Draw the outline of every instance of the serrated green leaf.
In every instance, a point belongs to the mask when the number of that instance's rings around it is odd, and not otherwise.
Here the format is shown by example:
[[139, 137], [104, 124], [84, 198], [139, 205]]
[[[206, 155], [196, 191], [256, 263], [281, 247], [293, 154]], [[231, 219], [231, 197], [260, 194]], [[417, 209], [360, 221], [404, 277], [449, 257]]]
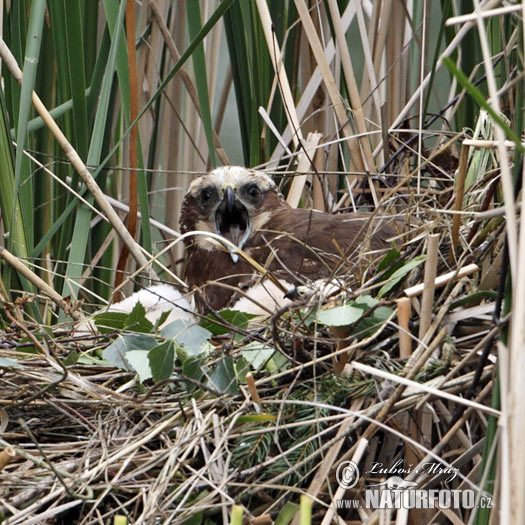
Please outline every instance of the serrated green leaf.
[[212, 335], [210, 331], [194, 323], [193, 321], [185, 319], [179, 319], [162, 328], [161, 331], [162, 335], [168, 339], [174, 339], [179, 345], [183, 347], [185, 353], [190, 357], [196, 357], [208, 351], [209, 347], [209, 340]]
[[151, 333], [153, 328], [153, 324], [146, 318], [146, 311], [144, 306], [139, 301], [135, 305], [133, 309], [129, 314], [126, 319], [125, 328], [136, 332], [145, 333]]
[[128, 314], [121, 312], [111, 312], [102, 312], [97, 314], [92, 318], [97, 328], [100, 333], [105, 334], [112, 332], [116, 330], [123, 330], [126, 324], [126, 320], [128, 316]]
[[156, 321], [154, 327], [154, 331], [157, 331], [163, 324], [169, 316], [170, 315], [170, 311], [168, 310], [164, 311], [163, 311], [160, 316]]
[[235, 369], [237, 378], [240, 383], [245, 384], [246, 382], [246, 377], [247, 373], [251, 371], [251, 366], [249, 362], [245, 358], [241, 356], [235, 362]]
[[67, 367], [68, 366], [74, 365], [78, 363], [79, 357], [79, 352], [76, 350], [70, 351], [66, 358], [62, 360], [62, 364]]
[[359, 297], [354, 301], [349, 304], [354, 307], [361, 308], [365, 311], [375, 306], [379, 301], [371, 296], [369, 295], [364, 295]]
[[[372, 314], [362, 319], [355, 327], [352, 334], [359, 339], [365, 338], [371, 335], [374, 331], [378, 329], [380, 324], [384, 323], [392, 314], [393, 310], [387, 307], [383, 306], [376, 308]], [[362, 314], [366, 313], [367, 310]]]
[[280, 352], [275, 352], [271, 359], [267, 363], [265, 368], [270, 374], [286, 370], [290, 365], [290, 360]]
[[167, 341], [152, 349], [148, 354], [149, 362], [153, 379], [156, 382], [167, 379], [172, 375], [174, 367], [175, 351], [175, 345], [173, 341]]
[[182, 374], [187, 377], [188, 377], [197, 381], [202, 381], [204, 374], [203, 368], [205, 363], [204, 359], [200, 358], [187, 358], [182, 364]]
[[130, 371], [132, 368], [126, 358], [128, 352], [132, 350], [145, 350], [149, 351], [157, 345], [157, 342], [154, 337], [140, 334], [127, 334], [125, 335], [119, 335], [112, 344], [107, 347], [103, 353], [103, 358], [109, 363], [122, 369]]
[[209, 383], [213, 387], [220, 391], [231, 395], [235, 395], [239, 393], [238, 383], [235, 371], [234, 362], [232, 356], [226, 356], [220, 360], [218, 364], [210, 375]]
[[[241, 329], [246, 329], [251, 319], [258, 316], [234, 310], [226, 309], [219, 312], [219, 315], [227, 322]], [[215, 318], [209, 315], [200, 322], [200, 326], [211, 332], [214, 335], [221, 335], [229, 333], [230, 329], [218, 323]]]
[[392, 275], [385, 283], [378, 292], [377, 297], [379, 299], [386, 295], [392, 289], [413, 269], [425, 261], [426, 255], [420, 255], [408, 262], [400, 268], [393, 273]]

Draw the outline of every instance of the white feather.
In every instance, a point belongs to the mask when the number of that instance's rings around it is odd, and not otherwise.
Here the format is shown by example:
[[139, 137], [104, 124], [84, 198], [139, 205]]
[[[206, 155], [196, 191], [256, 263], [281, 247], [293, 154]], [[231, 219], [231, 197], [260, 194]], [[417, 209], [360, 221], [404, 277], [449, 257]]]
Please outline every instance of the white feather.
[[[276, 285], [271, 281], [266, 280], [263, 282], [255, 285], [248, 289], [245, 296], [241, 298], [233, 305], [232, 309], [255, 315], [270, 316], [280, 308], [292, 302], [284, 296], [284, 292]], [[292, 288], [291, 284], [281, 279], [280, 282], [286, 290]]]
[[165, 310], [171, 312], [165, 322], [168, 323], [178, 319], [194, 319], [194, 310], [187, 298], [176, 288], [168, 284], [159, 284], [138, 291], [120, 302], [110, 305], [107, 311], [130, 313], [139, 301], [143, 305], [146, 311], [146, 318], [154, 324]]

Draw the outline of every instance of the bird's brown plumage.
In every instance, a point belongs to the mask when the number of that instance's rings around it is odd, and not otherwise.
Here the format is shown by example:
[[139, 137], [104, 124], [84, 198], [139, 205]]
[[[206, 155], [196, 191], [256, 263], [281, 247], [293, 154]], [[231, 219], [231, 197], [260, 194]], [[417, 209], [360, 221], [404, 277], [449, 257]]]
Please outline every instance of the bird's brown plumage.
[[[198, 230], [216, 233], [233, 242], [277, 277], [293, 283], [299, 283], [312, 279], [357, 272], [358, 259], [366, 252], [388, 249], [395, 234], [392, 219], [374, 218], [365, 214], [330, 214], [308, 209], [292, 208], [286, 203], [269, 177], [262, 173], [238, 167], [223, 167], [194, 180], [184, 199], [180, 220], [181, 233]], [[201, 287], [201, 294], [213, 309], [227, 307], [233, 291], [214, 282], [237, 286], [253, 276], [254, 268], [242, 258], [234, 262], [235, 256], [218, 242], [202, 236], [186, 238], [185, 279], [190, 287]]]

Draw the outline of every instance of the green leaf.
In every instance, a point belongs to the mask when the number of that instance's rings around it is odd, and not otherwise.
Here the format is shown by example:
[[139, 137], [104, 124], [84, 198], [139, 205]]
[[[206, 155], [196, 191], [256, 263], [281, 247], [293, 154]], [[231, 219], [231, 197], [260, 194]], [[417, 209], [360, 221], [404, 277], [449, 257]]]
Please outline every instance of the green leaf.
[[249, 362], [242, 356], [235, 360], [235, 370], [238, 382], [242, 384], [246, 384], [246, 377], [247, 373], [251, 371], [251, 366]]
[[132, 368], [126, 358], [129, 351], [134, 350], [150, 350], [157, 346], [157, 342], [155, 338], [151, 336], [139, 334], [127, 334], [125, 335], [119, 335], [112, 344], [107, 347], [103, 353], [103, 358], [109, 363], [122, 369], [130, 371]]
[[270, 374], [275, 373], [286, 370], [290, 365], [290, 360], [280, 352], [275, 352], [271, 359], [267, 363], [265, 368]]
[[[220, 311], [219, 314], [225, 321], [243, 330], [247, 328], [250, 320], [258, 316], [234, 310], [226, 309]], [[206, 329], [214, 335], [222, 335], [230, 332], [229, 328], [221, 325], [213, 316], [209, 315], [200, 322], [200, 326]]]
[[211, 332], [189, 320], [185, 319], [179, 319], [162, 328], [160, 333], [168, 339], [174, 339], [183, 349], [186, 354], [191, 357], [196, 357], [206, 352], [209, 348], [209, 340], [211, 337]]
[[323, 310], [318, 310], [316, 318], [318, 323], [328, 326], [347, 326], [357, 321], [363, 314], [363, 310], [346, 304], [345, 305]]
[[213, 387], [220, 391], [231, 395], [235, 395], [239, 393], [238, 383], [235, 372], [234, 362], [232, 356], [226, 356], [220, 360], [216, 367], [210, 375], [209, 383]]
[[128, 317], [128, 314], [123, 312], [102, 312], [95, 315], [93, 319], [97, 328], [100, 333], [105, 334], [112, 332], [116, 330], [123, 330], [126, 325], [126, 321]]
[[[358, 339], [362, 339], [372, 335], [373, 332], [378, 329], [380, 324], [384, 323], [392, 314], [393, 310], [387, 307], [383, 306], [376, 308], [372, 314], [362, 319], [354, 328], [353, 333]], [[368, 307], [363, 313], [364, 314], [368, 311]]]
[[255, 341], [253, 341], [244, 347], [241, 352], [242, 357], [256, 370], [258, 370], [271, 358], [275, 351], [274, 347]]
[[182, 374], [186, 377], [188, 377], [197, 381], [202, 381], [204, 376], [203, 368], [205, 363], [203, 358], [187, 358], [182, 364]]
[[68, 354], [66, 358], [62, 360], [62, 364], [67, 367], [68, 366], [74, 365], [78, 363], [80, 354], [77, 350], [73, 350]]
[[145, 350], [132, 350], [126, 353], [126, 360], [134, 371], [138, 374], [140, 381], [143, 382], [153, 377], [153, 374], [151, 369], [149, 355], [149, 351]]
[[[193, 68], [196, 80], [195, 84], [197, 91], [201, 118], [208, 146], [209, 160], [211, 168], [217, 167], [213, 129], [210, 107], [210, 102], [208, 90], [208, 76], [206, 70], [206, 62], [203, 42], [201, 41], [196, 47], [192, 54]], [[190, 39], [196, 38], [202, 28], [201, 23], [201, 16], [199, 3], [192, 0], [186, 0], [187, 18]]]
[[378, 292], [377, 297], [379, 299], [386, 295], [389, 291], [393, 289], [399, 282], [403, 280], [406, 275], [413, 269], [425, 261], [426, 255], [421, 255], [416, 257], [412, 260], [408, 262], [400, 268], [393, 273], [392, 275], [385, 283]]
[[125, 327], [136, 332], [147, 333], [151, 333], [153, 328], [153, 324], [146, 318], [146, 311], [143, 305], [139, 301], [135, 305], [133, 309], [129, 314], [126, 319]]
[[377, 267], [377, 271], [378, 273], [384, 270], [394, 263], [401, 255], [399, 251], [395, 248], [390, 249], [379, 263]]
[[156, 382], [167, 379], [172, 375], [174, 367], [175, 351], [175, 345], [173, 341], [166, 341], [151, 350], [148, 355], [150, 365], [153, 379]]
[[365, 295], [358, 297], [356, 300], [351, 303], [351, 305], [362, 309], [364, 314], [369, 309], [375, 306], [379, 301], [371, 296], [369, 295]]
[[[24, 150], [28, 148], [26, 144], [27, 134], [27, 127], [32, 108], [32, 94], [34, 90], [38, 67], [46, 8], [46, 0], [33, 0], [31, 6], [24, 60], [20, 103], [17, 121], [17, 145], [15, 161], [15, 172], [13, 202], [19, 200], [24, 218], [25, 238], [17, 238], [11, 234], [6, 240], [8, 248], [17, 254], [21, 254], [15, 246], [19, 243], [23, 243], [24, 252], [26, 248], [25, 242], [32, 244], [32, 230], [33, 208], [34, 204], [31, 185], [22, 185], [22, 180], [29, 176], [30, 167], [24, 154]], [[17, 207], [13, 207], [9, 223], [14, 224], [16, 220]], [[2, 191], [7, 191], [7, 188], [2, 188]]]
[[157, 331], [162, 324], [163, 326], [163, 324], [169, 316], [170, 315], [170, 311], [168, 310], [164, 311], [163, 311], [158, 319], [157, 319], [153, 328], [153, 331]]

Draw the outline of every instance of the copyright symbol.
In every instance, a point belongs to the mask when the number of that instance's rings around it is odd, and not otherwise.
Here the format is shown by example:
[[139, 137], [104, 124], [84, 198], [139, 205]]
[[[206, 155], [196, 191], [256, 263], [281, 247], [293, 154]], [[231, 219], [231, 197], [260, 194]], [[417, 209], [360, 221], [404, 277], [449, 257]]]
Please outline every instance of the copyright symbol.
[[339, 464], [336, 471], [336, 478], [340, 486], [345, 489], [349, 489], [355, 486], [358, 482], [360, 473], [358, 467], [356, 463], [352, 461], [344, 461]]

